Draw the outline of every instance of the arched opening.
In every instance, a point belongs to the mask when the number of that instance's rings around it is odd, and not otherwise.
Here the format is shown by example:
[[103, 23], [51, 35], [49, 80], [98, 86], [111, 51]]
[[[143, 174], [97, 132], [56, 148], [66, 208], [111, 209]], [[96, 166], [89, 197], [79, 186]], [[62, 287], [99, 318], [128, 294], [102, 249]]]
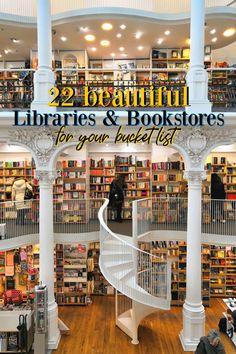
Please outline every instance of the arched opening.
[[[39, 197], [38, 184], [35, 178], [35, 161], [31, 152], [26, 146], [20, 145], [1, 143], [0, 146], [0, 241], [0, 298], [2, 298], [3, 293], [8, 290], [16, 289], [20, 291], [20, 297], [27, 299], [27, 294], [33, 291], [34, 287], [39, 282], [39, 250], [38, 246], [39, 220]], [[26, 189], [33, 191], [33, 199], [26, 199]]]

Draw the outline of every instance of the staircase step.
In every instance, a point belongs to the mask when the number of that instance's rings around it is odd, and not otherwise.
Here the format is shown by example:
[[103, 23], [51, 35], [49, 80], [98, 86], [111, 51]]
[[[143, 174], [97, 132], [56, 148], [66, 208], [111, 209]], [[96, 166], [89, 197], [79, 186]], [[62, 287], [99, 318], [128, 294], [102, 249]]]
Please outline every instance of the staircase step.
[[106, 250], [104, 254], [103, 251], [101, 255], [100, 256], [100, 257], [102, 256], [103, 262], [111, 261], [114, 260], [122, 262], [127, 261], [132, 261], [133, 259], [132, 255], [129, 253], [116, 253], [114, 254], [110, 252], [106, 252]]
[[126, 269], [122, 270], [118, 269], [120, 270], [118, 271], [113, 272], [113, 276], [118, 279], [124, 281], [130, 277], [131, 275], [132, 277], [133, 269]]
[[133, 266], [133, 261], [117, 262], [119, 261], [109, 261], [111, 262], [106, 262], [105, 267], [106, 265], [107, 270], [112, 271], [112, 274], [115, 270], [119, 271], [123, 271], [121, 270], [127, 269], [132, 270]]

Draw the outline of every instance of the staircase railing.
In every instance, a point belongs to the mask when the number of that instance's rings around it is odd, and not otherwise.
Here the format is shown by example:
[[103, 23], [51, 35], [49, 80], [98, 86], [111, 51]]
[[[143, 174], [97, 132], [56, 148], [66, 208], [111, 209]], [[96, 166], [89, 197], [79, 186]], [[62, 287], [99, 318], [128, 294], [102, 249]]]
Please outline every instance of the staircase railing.
[[[107, 198], [100, 209], [98, 215], [100, 223], [100, 258], [99, 262], [102, 273], [111, 284], [115, 288], [130, 298], [134, 300], [150, 306], [168, 309], [170, 300], [171, 271], [169, 262], [161, 260], [160, 258], [147, 252], [140, 250], [132, 244], [124, 240], [110, 230], [105, 222], [105, 218], [108, 202]], [[129, 262], [130, 262], [130, 274], [127, 278], [127, 267], [123, 268], [122, 265]], [[133, 254], [137, 261], [134, 261]]]

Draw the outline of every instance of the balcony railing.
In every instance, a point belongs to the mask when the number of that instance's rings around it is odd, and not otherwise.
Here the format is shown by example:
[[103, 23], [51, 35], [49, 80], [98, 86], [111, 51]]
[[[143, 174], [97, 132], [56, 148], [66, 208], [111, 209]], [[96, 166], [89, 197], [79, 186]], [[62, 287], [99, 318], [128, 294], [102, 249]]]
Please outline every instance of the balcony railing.
[[[169, 198], [150, 198], [139, 200], [133, 202], [133, 220], [134, 218], [133, 233], [134, 237], [144, 236], [153, 231], [163, 231], [172, 232], [173, 238], [175, 232], [187, 232], [188, 198]], [[213, 235], [215, 239], [224, 240], [223, 237], [232, 238], [232, 240], [236, 241], [236, 200], [219, 200], [203, 199], [202, 202], [201, 229], [202, 235]]]
[[33, 82], [33, 77], [34, 69], [10, 69], [6, 70], [0, 69], [0, 109], [3, 110], [15, 108], [22, 109], [26, 109], [30, 108], [31, 103], [33, 100], [34, 89]]
[[[111, 7], [111, 6], [135, 9], [160, 13], [173, 13], [190, 12], [191, 0], [151, 0], [147, 1], [137, 0], [131, 0], [127, 2], [126, 0], [117, 0], [113, 6], [110, 0], [70, 0], [69, 2], [66, 0], [52, 0], [51, 3], [52, 11], [52, 15], [55, 15], [70, 11], [74, 11], [84, 9], [91, 9], [100, 7]], [[1, 0], [0, 5], [0, 13], [17, 15], [20, 16], [36, 17], [36, 0]], [[235, 3], [229, 0], [205, 0], [205, 7], [227, 6], [236, 7]]]
[[[72, 102], [73, 106], [66, 107], [62, 106], [58, 108], [60, 110], [77, 108], [86, 109], [85, 104], [85, 86], [98, 94], [105, 90], [112, 94], [110, 99], [115, 98], [115, 90], [120, 90], [123, 92], [126, 90], [131, 92], [131, 102], [132, 102], [135, 90], [145, 89], [145, 103], [149, 105], [150, 99], [150, 90], [157, 90], [160, 86], [164, 86], [169, 90], [173, 90], [180, 91], [180, 105], [177, 109], [185, 109], [181, 103], [182, 91], [186, 83], [183, 74], [183, 69], [170, 69], [173, 79], [165, 80], [158, 79], [157, 70], [161, 73], [168, 73], [169, 70], [164, 68], [155, 69], [151, 68], [139, 69], [118, 70], [112, 69], [56, 69], [55, 74], [55, 85], [61, 91], [57, 99], [60, 104], [65, 101], [69, 94], [68, 90], [62, 90], [69, 87], [72, 88], [72, 98], [67, 102]], [[34, 69], [0, 69], [0, 110], [4, 110], [19, 109], [24, 110], [29, 109], [34, 97], [34, 90], [33, 79]], [[230, 67], [228, 68], [215, 68], [207, 69], [209, 78], [209, 84], [208, 95], [210, 102], [212, 102], [214, 111], [236, 111], [236, 67]], [[167, 101], [166, 95], [164, 91], [163, 96], [163, 102], [164, 106], [170, 109], [177, 108], [166, 105]], [[115, 81], [111, 76], [115, 71], [119, 73]], [[94, 109], [107, 109], [99, 104], [96, 104]], [[144, 110], [149, 108], [138, 105], [137, 107]], [[93, 98], [90, 94], [90, 104], [93, 104]], [[104, 99], [105, 104], [109, 99]], [[84, 78], [90, 77], [89, 81]], [[93, 109], [94, 107], [89, 107], [89, 109]], [[94, 76], [94, 80], [90, 78]]]
[[[98, 233], [100, 229], [100, 226], [98, 218], [98, 213], [103, 201], [102, 199], [88, 199], [82, 200], [74, 199], [72, 200], [64, 200], [62, 201], [54, 200], [53, 204], [54, 214], [53, 212], [54, 233], [59, 234], [64, 234], [85, 235], [89, 233]], [[2, 230], [0, 226], [0, 239], [8, 239], [30, 235], [34, 235], [39, 233], [39, 200], [31, 200], [33, 201], [17, 202], [8, 201], [0, 203], [0, 224], [2, 224]]]

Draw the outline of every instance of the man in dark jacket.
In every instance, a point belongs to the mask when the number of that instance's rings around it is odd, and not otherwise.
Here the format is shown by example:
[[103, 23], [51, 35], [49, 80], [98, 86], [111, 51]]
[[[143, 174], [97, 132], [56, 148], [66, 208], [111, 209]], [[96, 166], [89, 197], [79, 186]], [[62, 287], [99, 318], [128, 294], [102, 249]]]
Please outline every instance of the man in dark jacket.
[[226, 197], [225, 189], [220, 177], [215, 173], [213, 173], [211, 177], [211, 200], [212, 198], [211, 207], [212, 221], [215, 222], [217, 218], [218, 217], [219, 217], [221, 222], [225, 223], [224, 208], [224, 203], [223, 201]]
[[211, 330], [208, 334], [207, 336], [204, 336], [200, 338], [200, 341], [195, 352], [195, 354], [226, 354], [223, 344], [220, 342], [220, 338], [219, 333], [215, 330]]

